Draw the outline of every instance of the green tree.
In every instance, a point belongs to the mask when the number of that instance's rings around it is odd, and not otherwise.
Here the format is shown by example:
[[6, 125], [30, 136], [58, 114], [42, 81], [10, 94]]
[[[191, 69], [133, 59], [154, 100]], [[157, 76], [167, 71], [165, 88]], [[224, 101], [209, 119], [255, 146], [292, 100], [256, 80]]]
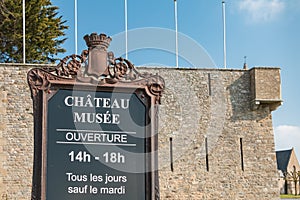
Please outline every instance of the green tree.
[[[51, 0], [26, 0], [25, 5], [26, 33], [25, 37], [26, 41], [25, 45], [26, 49], [26, 63], [52, 63], [56, 60], [55, 56], [59, 53], [67, 51], [61, 47], [61, 46], [67, 38], [63, 37], [65, 36], [64, 30], [68, 28], [68, 26], [64, 25], [66, 21], [62, 21], [62, 16], [58, 16], [58, 7], [52, 5]], [[21, 63], [23, 60], [23, 29], [22, 6], [22, 0], [0, 0], [0, 62], [17, 62]]]

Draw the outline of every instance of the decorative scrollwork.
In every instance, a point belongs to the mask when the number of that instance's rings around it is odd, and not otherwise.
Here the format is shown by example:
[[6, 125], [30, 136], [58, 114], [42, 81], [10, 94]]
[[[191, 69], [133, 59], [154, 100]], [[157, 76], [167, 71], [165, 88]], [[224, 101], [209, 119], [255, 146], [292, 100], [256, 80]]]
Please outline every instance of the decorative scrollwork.
[[109, 84], [114, 84], [119, 83], [131, 85], [142, 85], [147, 86], [150, 93], [156, 97], [156, 103], [160, 103], [161, 94], [165, 86], [164, 79], [157, 74], [154, 75], [150, 73], [142, 73], [138, 72], [133, 64], [128, 60], [120, 57], [116, 58], [112, 52], [107, 52], [107, 65], [106, 69], [103, 73], [96, 76], [89, 75], [87, 72], [87, 68], [92, 65], [88, 65], [89, 52], [88, 50], [84, 50], [81, 55], [77, 55], [73, 54], [62, 59], [60, 63], [55, 67], [36, 68], [29, 71], [28, 76], [28, 82], [31, 87], [32, 95], [34, 96], [38, 90], [48, 90], [50, 86], [50, 80], [70, 80], [98, 85]]
[[157, 74], [154, 75], [150, 73], [139, 73], [131, 62], [126, 59], [119, 57], [120, 58], [110, 59], [110, 64], [108, 68], [109, 76], [105, 78], [107, 83], [118, 83], [116, 82], [138, 85], [143, 85], [147, 86], [149, 90], [156, 98], [156, 103], [160, 103], [161, 94], [165, 86], [165, 83], [163, 78]]
[[31, 70], [28, 73], [27, 77], [28, 83], [30, 86], [32, 97], [36, 96], [38, 90], [46, 90], [50, 87], [50, 83], [49, 81], [50, 77], [48, 76], [47, 71], [41, 70], [43, 69], [35, 68]]
[[86, 50], [84, 50], [81, 55], [75, 55], [75, 54], [68, 56], [61, 60], [61, 62], [55, 67], [55, 71], [57, 76], [61, 76], [63, 77], [70, 78], [74, 79], [79, 73], [80, 75], [80, 71], [83, 64], [86, 64], [87, 59], [88, 55], [88, 51]]
[[76, 55], [74, 54], [70, 56], [68, 56], [61, 60], [61, 62], [55, 67], [34, 68], [29, 71], [27, 76], [27, 80], [31, 90], [32, 97], [36, 96], [38, 90], [47, 91], [50, 87], [50, 80], [55, 80], [68, 79], [75, 80], [76, 76], [81, 76], [81, 68], [84, 63], [86, 63], [88, 52], [86, 49], [85, 51], [83, 51], [81, 55]]
[[161, 103], [161, 94], [164, 89], [165, 85], [164, 79], [160, 76], [157, 74], [155, 75], [154, 75], [150, 77], [150, 81], [148, 82], [148, 86], [149, 90], [151, 93], [152, 94], [156, 97], [156, 103]]
[[115, 83], [123, 80], [127, 81], [136, 79], [136, 75], [133, 74], [134, 66], [131, 62], [127, 60], [120, 57], [119, 58], [115, 58], [109, 59], [108, 74], [109, 75], [106, 79], [107, 82], [111, 83]]

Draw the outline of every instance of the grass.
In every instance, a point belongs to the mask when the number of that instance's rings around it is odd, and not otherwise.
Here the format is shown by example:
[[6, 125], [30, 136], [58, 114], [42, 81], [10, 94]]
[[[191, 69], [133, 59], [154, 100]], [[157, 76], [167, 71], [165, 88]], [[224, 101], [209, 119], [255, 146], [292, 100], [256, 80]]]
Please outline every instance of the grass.
[[291, 199], [300, 199], [300, 195], [293, 195], [287, 194], [284, 194], [280, 195], [280, 198]]

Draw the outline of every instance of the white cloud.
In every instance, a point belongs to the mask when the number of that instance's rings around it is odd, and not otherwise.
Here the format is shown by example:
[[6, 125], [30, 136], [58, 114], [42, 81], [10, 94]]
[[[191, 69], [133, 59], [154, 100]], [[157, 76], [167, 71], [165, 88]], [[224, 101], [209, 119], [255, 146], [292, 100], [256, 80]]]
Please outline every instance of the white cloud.
[[251, 20], [249, 21], [252, 22], [256, 22], [254, 23], [261, 22], [266, 22], [271, 21], [277, 18], [284, 10], [286, 6], [285, 4], [286, 3], [281, 0], [244, 0], [240, 2], [238, 6], [240, 11], [241, 12], [246, 15], [247, 19]]
[[296, 154], [299, 159], [300, 159], [300, 127], [296, 126], [286, 125], [282, 125], [275, 127], [274, 131], [275, 141], [275, 146], [276, 150], [279, 150], [290, 149], [293, 147], [295, 148]]

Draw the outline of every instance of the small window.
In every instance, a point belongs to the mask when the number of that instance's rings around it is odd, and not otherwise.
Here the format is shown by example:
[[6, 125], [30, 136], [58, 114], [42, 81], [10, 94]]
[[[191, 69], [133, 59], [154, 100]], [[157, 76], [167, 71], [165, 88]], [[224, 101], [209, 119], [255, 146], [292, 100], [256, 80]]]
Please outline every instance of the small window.
[[205, 139], [205, 145], [206, 157], [205, 155], [206, 163], [206, 171], [209, 171], [209, 166], [208, 151], [208, 140], [206, 136]]
[[244, 139], [240, 138], [240, 149], [241, 163], [241, 168], [243, 172], [244, 170], [244, 165], [243, 150], [243, 140]]
[[172, 172], [174, 171], [173, 160], [173, 141], [172, 137], [169, 138], [170, 146], [170, 168]]

